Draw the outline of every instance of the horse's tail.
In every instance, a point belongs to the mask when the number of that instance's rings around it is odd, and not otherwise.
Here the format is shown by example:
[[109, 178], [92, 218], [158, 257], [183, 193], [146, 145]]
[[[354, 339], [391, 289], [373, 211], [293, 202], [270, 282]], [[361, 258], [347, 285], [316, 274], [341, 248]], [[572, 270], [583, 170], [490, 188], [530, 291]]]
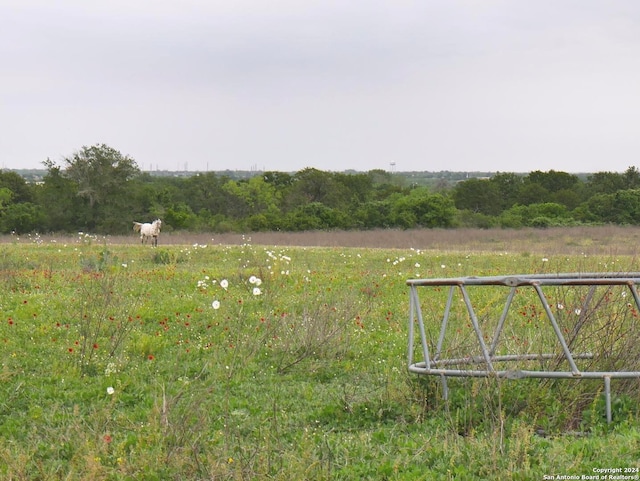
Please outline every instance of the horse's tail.
[[136, 232], [140, 232], [142, 224], [143, 223], [141, 223], [134, 221], [133, 224], [133, 230]]

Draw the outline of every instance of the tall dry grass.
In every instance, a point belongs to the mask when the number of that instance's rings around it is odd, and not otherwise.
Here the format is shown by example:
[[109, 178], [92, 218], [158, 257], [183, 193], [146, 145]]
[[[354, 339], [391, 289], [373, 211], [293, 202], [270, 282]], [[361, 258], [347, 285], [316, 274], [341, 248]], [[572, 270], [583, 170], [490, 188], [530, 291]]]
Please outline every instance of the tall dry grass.
[[[168, 229], [161, 233], [158, 245], [238, 245], [249, 243], [254, 245], [385, 248], [456, 251], [503, 252], [580, 255], [637, 255], [640, 242], [640, 226], [597, 226], [592, 227], [562, 227], [542, 229], [412, 229], [408, 230], [382, 229], [362, 231], [257, 232], [241, 234], [235, 233], [202, 233], [172, 232]], [[0, 237], [0, 242], [73, 242], [78, 236], [32, 235]], [[138, 236], [132, 232], [131, 235], [99, 237], [113, 244], [135, 244], [140, 242]]]

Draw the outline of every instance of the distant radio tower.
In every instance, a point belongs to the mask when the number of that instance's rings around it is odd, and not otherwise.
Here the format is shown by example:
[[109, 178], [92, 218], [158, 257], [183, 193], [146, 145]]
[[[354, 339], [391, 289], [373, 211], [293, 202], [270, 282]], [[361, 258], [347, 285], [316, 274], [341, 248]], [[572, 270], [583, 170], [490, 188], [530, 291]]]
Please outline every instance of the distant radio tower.
[[390, 164], [391, 168], [391, 173], [395, 173], [396, 169], [396, 164], [395, 162], [391, 162]]

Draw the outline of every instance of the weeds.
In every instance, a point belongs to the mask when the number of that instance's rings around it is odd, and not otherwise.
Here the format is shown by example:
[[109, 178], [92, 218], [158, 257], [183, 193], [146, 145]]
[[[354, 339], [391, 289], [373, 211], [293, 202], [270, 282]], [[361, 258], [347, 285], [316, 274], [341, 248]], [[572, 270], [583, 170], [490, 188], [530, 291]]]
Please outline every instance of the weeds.
[[[152, 251], [137, 245], [106, 246], [83, 234], [79, 242], [53, 244], [43, 241], [2, 246], [0, 280], [7, 286], [0, 301], [0, 345], [3, 351], [0, 371], [0, 476], [4, 479], [182, 479], [186, 480], [337, 479], [495, 479], [512, 472], [514, 479], [540, 479], [544, 473], [587, 474], [595, 466], [637, 464], [638, 401], [632, 387], [613, 380], [615, 425], [608, 428], [601, 418], [601, 386], [565, 381], [541, 383], [537, 380], [449, 380], [449, 400], [444, 402], [441, 381], [406, 373], [406, 323], [408, 304], [405, 279], [418, 271], [422, 276], [477, 275], [499, 272], [527, 272], [542, 264], [533, 247], [529, 256], [407, 250], [260, 248], [243, 241], [241, 246], [171, 245]], [[606, 317], [586, 317], [571, 346], [585, 350], [582, 335], [595, 335], [604, 353], [601, 359], [614, 365], [625, 361], [606, 346], [634, 355], [628, 336], [636, 327], [634, 315], [620, 308], [607, 328]], [[543, 318], [520, 296], [518, 307], [525, 310], [503, 340], [510, 349], [547, 341], [534, 326]], [[609, 258], [551, 258], [541, 266], [571, 271], [576, 262], [590, 271]], [[556, 294], [553, 302], [566, 305], [563, 327], [571, 328], [569, 311], [585, 304], [585, 297]], [[567, 422], [579, 413], [590, 429]], [[452, 336], [454, 349], [465, 348], [465, 338]], [[593, 295], [590, 306], [605, 306], [606, 298]], [[435, 312], [439, 302], [435, 295], [425, 300]], [[481, 318], [491, 323], [490, 311]]]
[[71, 327], [77, 329], [78, 337], [74, 342], [74, 347], [69, 347], [70, 353], [76, 353], [76, 359], [85, 374], [95, 375], [99, 367], [119, 354], [136, 326], [136, 310], [139, 304], [139, 299], [128, 291], [126, 267], [118, 265], [117, 257], [113, 257], [109, 251], [105, 249], [100, 254], [96, 262], [89, 258], [83, 258], [83, 280], [77, 284], [78, 288], [74, 296], [75, 302], [70, 308]]

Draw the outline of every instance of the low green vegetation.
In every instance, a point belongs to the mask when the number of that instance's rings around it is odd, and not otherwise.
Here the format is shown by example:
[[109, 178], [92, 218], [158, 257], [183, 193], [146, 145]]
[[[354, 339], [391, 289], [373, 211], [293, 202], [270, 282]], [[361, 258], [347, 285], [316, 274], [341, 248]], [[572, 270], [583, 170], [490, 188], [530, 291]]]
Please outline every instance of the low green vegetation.
[[405, 282], [408, 278], [575, 271], [634, 270], [637, 259], [496, 254], [379, 249], [199, 245], [159, 247], [111, 245], [86, 234], [65, 242], [0, 244], [0, 350], [0, 478], [10, 480], [268, 480], [542, 479], [546, 475], [591, 475], [601, 468], [639, 467], [640, 440], [638, 383], [612, 384], [614, 421], [605, 423], [601, 383], [529, 380], [451, 380], [449, 401], [443, 401], [439, 380], [407, 373], [408, 289]]
[[402, 172], [392, 173], [377, 169], [366, 172], [328, 172], [309, 167], [295, 172], [210, 172], [161, 175], [141, 172], [134, 160], [105, 144], [82, 148], [62, 160], [61, 165], [47, 159], [40, 176], [29, 181], [12, 171], [0, 171], [0, 233], [75, 233], [80, 231], [114, 235], [131, 232], [132, 221], [150, 222], [157, 218], [162, 219], [164, 232], [299, 232], [315, 230], [351, 230], [435, 228], [537, 228], [602, 225], [640, 225], [640, 171], [632, 165], [624, 173], [600, 172], [579, 175], [556, 171], [534, 171], [526, 174], [506, 173]]

